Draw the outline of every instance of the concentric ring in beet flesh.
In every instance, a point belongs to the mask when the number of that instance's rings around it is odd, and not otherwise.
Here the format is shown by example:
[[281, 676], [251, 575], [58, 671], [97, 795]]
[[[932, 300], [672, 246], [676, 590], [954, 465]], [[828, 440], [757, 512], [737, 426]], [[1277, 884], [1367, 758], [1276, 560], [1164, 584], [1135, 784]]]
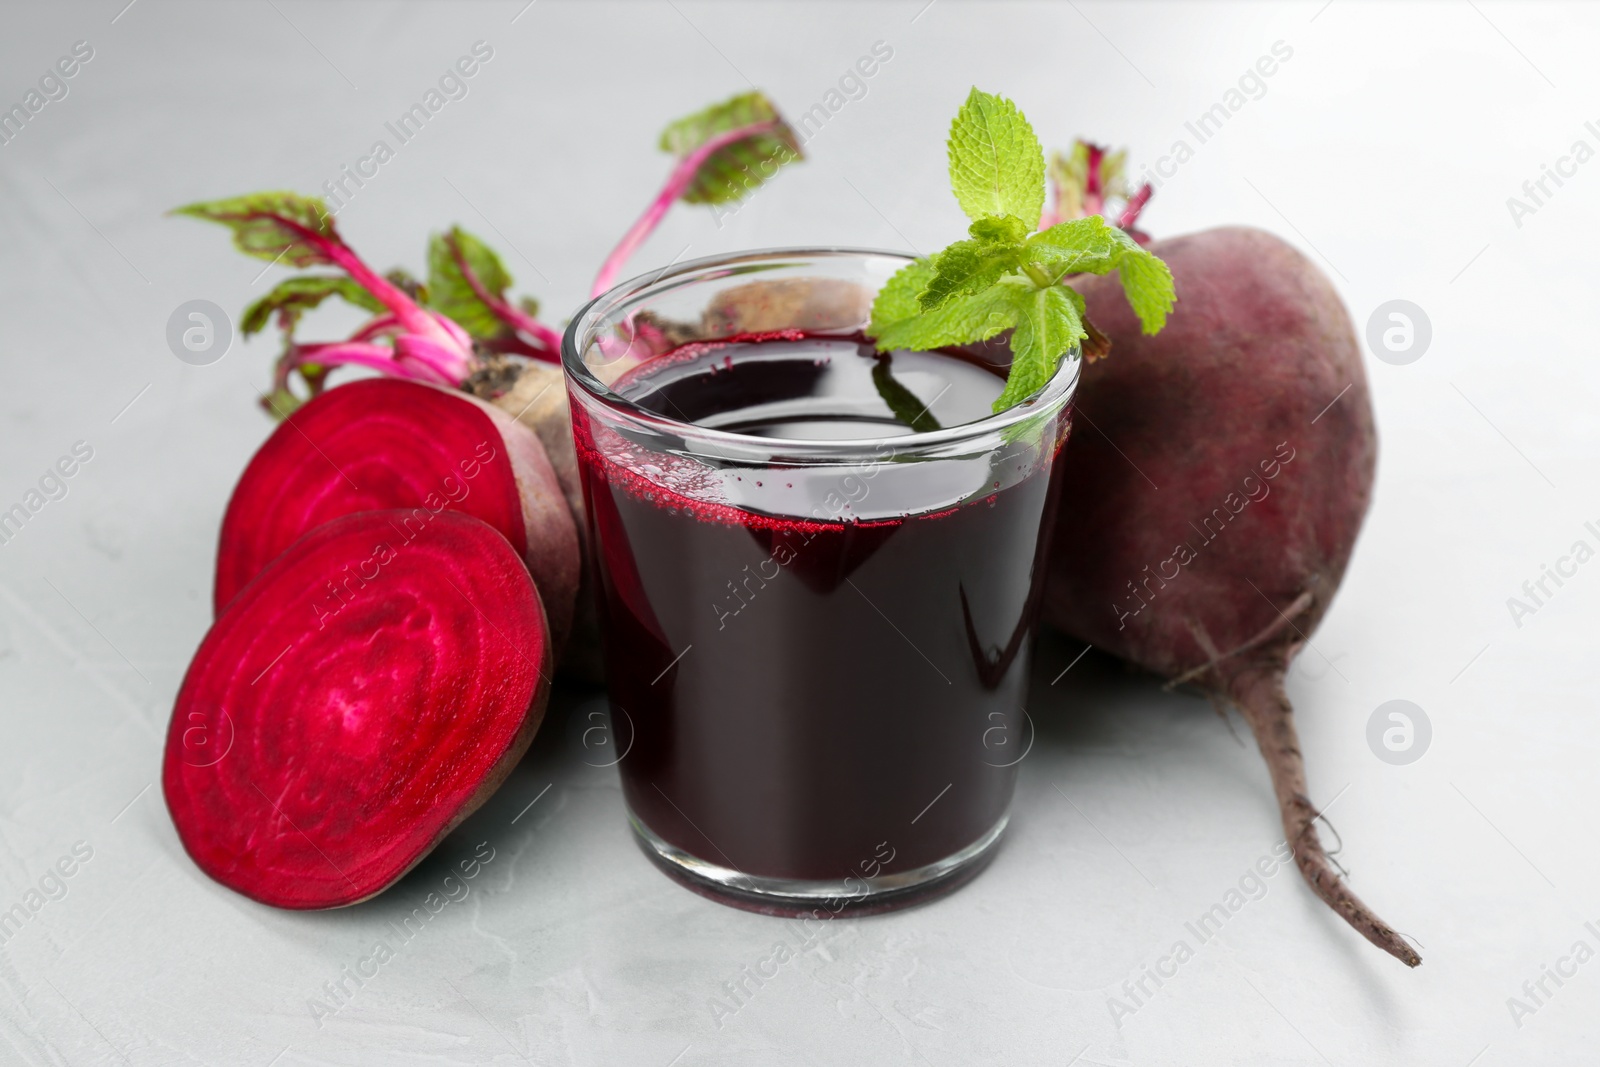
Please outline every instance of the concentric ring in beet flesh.
[[225, 510], [218, 546], [214, 609], [218, 616], [240, 590], [297, 539], [320, 524], [356, 512], [403, 507], [414, 510], [407, 522], [421, 522], [443, 510], [458, 511], [483, 520], [504, 535], [531, 570], [558, 644], [569, 626], [579, 580], [580, 548], [573, 518], [538, 436], [507, 414], [459, 391], [389, 377], [342, 383], [307, 402], [278, 426], [246, 466]]
[[502, 535], [476, 518], [444, 510], [419, 527], [401, 510], [356, 513], [319, 526], [296, 542], [237, 594], [202, 641], [178, 693], [165, 750], [162, 787], [184, 848], [209, 877], [257, 901], [294, 910], [338, 907], [364, 900], [395, 882], [497, 788], [526, 750], [543, 714], [552, 659], [547, 626], [537, 591], [522, 560]]

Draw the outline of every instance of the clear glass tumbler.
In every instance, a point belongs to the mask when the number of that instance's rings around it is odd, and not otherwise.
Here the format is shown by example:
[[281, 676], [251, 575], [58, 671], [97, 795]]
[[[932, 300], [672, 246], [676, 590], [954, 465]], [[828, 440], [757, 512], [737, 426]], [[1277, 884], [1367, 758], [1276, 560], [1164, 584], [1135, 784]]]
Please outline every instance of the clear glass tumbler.
[[597, 579], [610, 705], [631, 824], [648, 856], [689, 887], [730, 904], [778, 914], [833, 914], [898, 906], [959, 884], [980, 869], [1005, 827], [1019, 760], [1031, 738], [1022, 703], [1058, 485], [1056, 459], [1067, 432], [1079, 361], [1070, 357], [1034, 397], [998, 415], [988, 414], [1010, 360], [1003, 344], [880, 357], [862, 337], [874, 293], [909, 257], [875, 250], [820, 249], [747, 252], [692, 262], [622, 284], [578, 311], [562, 345]]

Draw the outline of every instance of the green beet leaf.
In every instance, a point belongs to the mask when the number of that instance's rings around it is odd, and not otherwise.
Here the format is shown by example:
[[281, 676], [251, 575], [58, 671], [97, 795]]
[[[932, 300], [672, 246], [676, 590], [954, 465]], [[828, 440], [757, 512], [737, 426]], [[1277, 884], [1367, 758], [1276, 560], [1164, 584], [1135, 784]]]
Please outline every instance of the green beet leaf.
[[479, 291], [505, 304], [505, 293], [513, 283], [513, 278], [495, 251], [477, 237], [456, 226], [446, 233], [433, 235], [428, 243], [428, 305], [455, 321], [476, 340], [488, 340], [508, 335], [512, 329], [483, 298]]
[[314, 275], [299, 275], [283, 279], [266, 295], [249, 305], [242, 314], [240, 324], [241, 336], [251, 336], [266, 327], [275, 313], [281, 313], [285, 328], [291, 333], [303, 312], [317, 308], [327, 297], [336, 296], [353, 305], [373, 313], [381, 313], [385, 307], [363, 287], [346, 276]]
[[236, 247], [249, 255], [299, 268], [332, 263], [322, 242], [339, 242], [333, 220], [321, 198], [280, 191], [258, 193], [212, 201], [198, 202], [174, 209], [171, 213], [219, 223], [231, 229]]
[[803, 158], [797, 136], [764, 94], [752, 90], [673, 122], [661, 134], [659, 147], [683, 160], [715, 137], [752, 125], [771, 124], [771, 129], [737, 140], [713, 152], [700, 167], [679, 198], [688, 203], [717, 204], [739, 200], [775, 174], [780, 167]]

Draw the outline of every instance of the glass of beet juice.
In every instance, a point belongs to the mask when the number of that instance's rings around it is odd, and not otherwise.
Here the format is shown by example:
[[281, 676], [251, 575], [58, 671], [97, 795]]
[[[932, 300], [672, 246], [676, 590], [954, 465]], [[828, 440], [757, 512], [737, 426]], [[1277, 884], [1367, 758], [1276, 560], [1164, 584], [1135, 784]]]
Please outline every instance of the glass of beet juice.
[[1034, 624], [1078, 364], [1069, 357], [1041, 391], [1003, 414], [990, 414], [1009, 368], [1004, 344], [878, 354], [864, 334], [874, 294], [909, 257], [880, 251], [765, 250], [700, 260], [618, 286], [580, 310], [565, 335], [563, 354], [593, 552], [611, 711], [630, 822], [647, 855], [688, 887], [730, 904], [780, 914], [883, 910], [952, 888], [976, 873], [1001, 837], [1029, 732], [1022, 707]]

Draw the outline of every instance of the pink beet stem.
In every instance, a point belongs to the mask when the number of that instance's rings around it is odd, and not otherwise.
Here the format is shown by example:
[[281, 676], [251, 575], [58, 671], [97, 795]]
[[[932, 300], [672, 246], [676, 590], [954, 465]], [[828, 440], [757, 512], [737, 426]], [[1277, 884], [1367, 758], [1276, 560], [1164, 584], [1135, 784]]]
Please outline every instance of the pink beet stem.
[[666, 212], [692, 182], [699, 169], [711, 155], [729, 145], [777, 128], [778, 119], [742, 127], [713, 137], [686, 156], [676, 165], [658, 195], [632, 227], [627, 231], [607, 258], [597, 274], [590, 295], [597, 296], [611, 289], [629, 258], [654, 230]]
[[541, 347], [533, 353], [538, 358], [553, 362], [559, 359], [561, 339], [558, 333], [524, 312], [489, 292], [469, 265], [454, 238], [447, 236], [446, 241], [459, 270], [476, 296], [499, 318], [514, 329], [524, 333], [538, 341]]
[[464, 350], [458, 338], [433, 315], [420, 307], [400, 289], [369, 268], [342, 240], [323, 236], [293, 220], [275, 213], [258, 212], [249, 217], [269, 218], [293, 232], [296, 236], [343, 270], [392, 311], [396, 320], [410, 333], [434, 342], [449, 353], [449, 363], [439, 370], [453, 385], [465, 378], [471, 367], [472, 355], [469, 349]]
[[1129, 198], [1116, 223], [1118, 227], [1124, 230], [1132, 230], [1144, 208], [1153, 194], [1153, 188], [1150, 182], [1146, 182]]
[[399, 376], [422, 382], [432, 382], [456, 387], [460, 387], [460, 382], [439, 371], [431, 364], [410, 354], [400, 353], [395, 358], [395, 366], [410, 372]]
[[386, 335], [400, 328], [398, 320], [392, 315], [378, 315], [370, 320], [357, 330], [348, 340], [352, 342], [365, 342], [377, 337]]
[[410, 331], [425, 336], [448, 336], [441, 326], [400, 289], [372, 270], [341, 240], [327, 238], [292, 220], [279, 215], [264, 213], [269, 217], [296, 233], [300, 238], [342, 269], [393, 312], [394, 316]]
[[469, 333], [452, 319], [440, 312], [431, 309], [428, 313], [446, 332], [454, 342], [456, 347], [469, 353], [473, 351], [473, 341]]
[[[405, 332], [393, 315], [383, 315], [370, 320], [342, 344], [371, 342], [376, 337], [389, 336], [407, 347], [407, 351], [395, 353], [395, 360], [411, 359], [424, 364], [430, 369], [427, 380], [445, 380], [455, 385], [460, 382], [458, 359], [454, 349], [428, 338], [421, 338]], [[448, 330], [458, 329], [451, 320], [441, 318], [441, 325]], [[384, 347], [382, 351], [392, 351]]]
[[427, 367], [441, 380], [453, 385], [459, 385], [467, 372], [461, 368], [457, 348], [431, 339], [407, 333], [396, 336], [394, 340], [395, 359], [399, 361], [412, 360]]
[[355, 342], [332, 342], [297, 346], [285, 365], [285, 370], [309, 363], [331, 366], [340, 365], [357, 365], [369, 367], [390, 376], [429, 381], [449, 381], [438, 369], [418, 360], [413, 360], [403, 363], [397, 361], [394, 351], [386, 345]]
[[1083, 198], [1084, 208], [1088, 215], [1102, 214], [1104, 204], [1101, 168], [1105, 152], [1103, 147], [1090, 143], [1084, 142], [1088, 155], [1086, 174], [1086, 185]]
[[548, 349], [541, 345], [532, 344], [521, 336], [514, 333], [502, 338], [495, 338], [484, 342], [484, 346], [488, 351], [504, 354], [518, 355], [547, 362], [555, 361]]

